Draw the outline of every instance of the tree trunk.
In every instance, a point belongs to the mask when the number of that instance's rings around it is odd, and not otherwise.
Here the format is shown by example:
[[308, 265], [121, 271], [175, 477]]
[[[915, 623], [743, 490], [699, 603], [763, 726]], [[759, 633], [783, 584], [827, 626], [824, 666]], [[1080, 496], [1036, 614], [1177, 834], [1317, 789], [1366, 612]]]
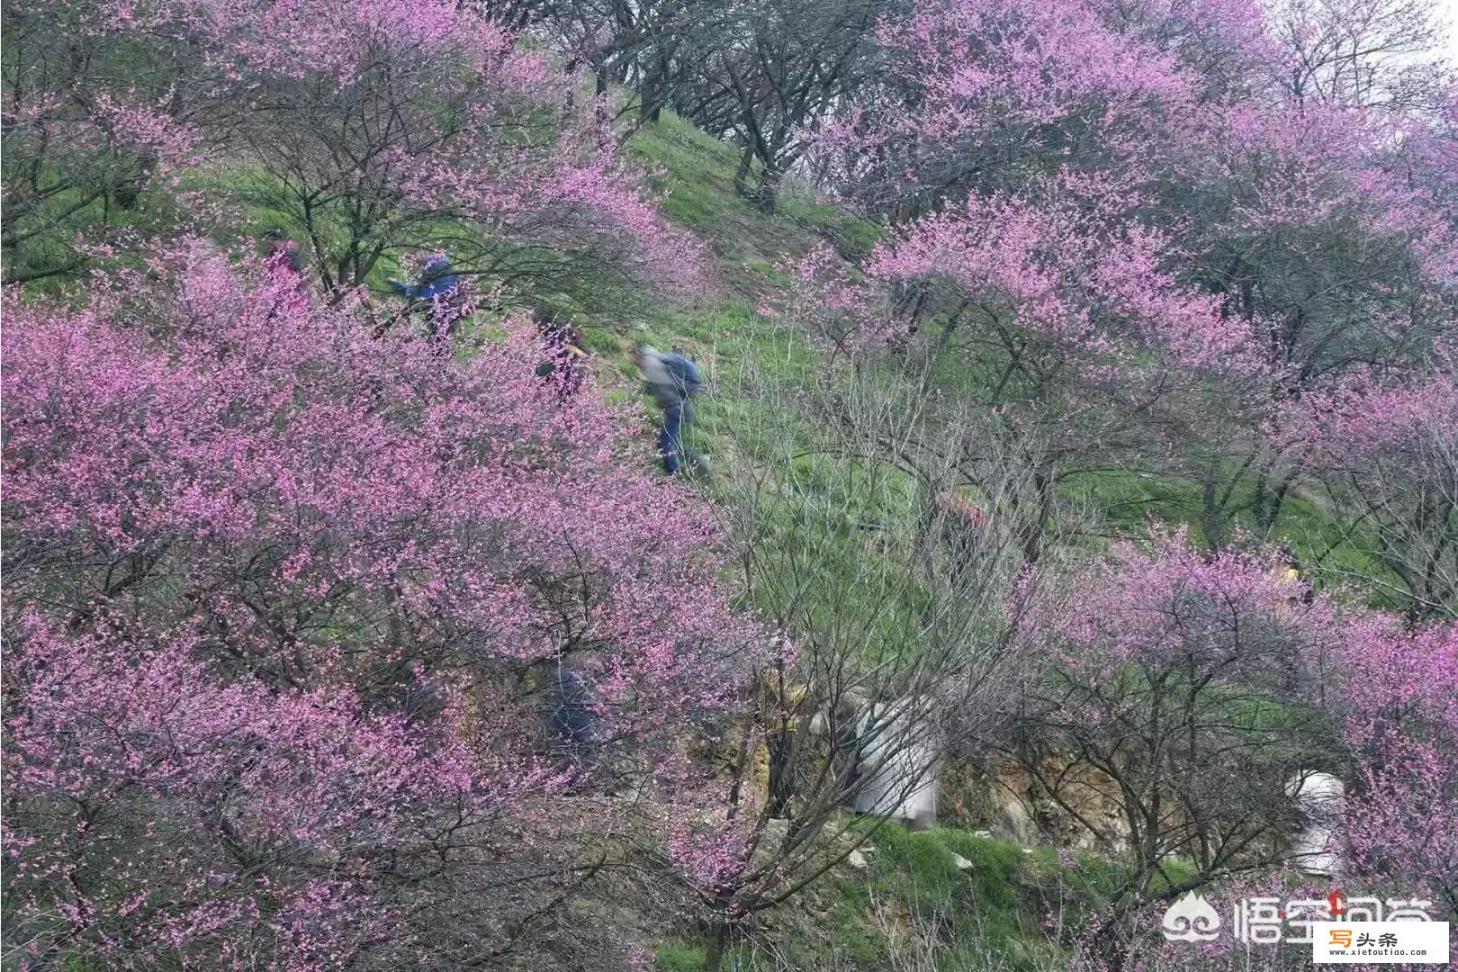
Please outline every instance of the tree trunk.
[[755, 193], [749, 188], [749, 176], [754, 156], [752, 150], [744, 149], [734, 176], [734, 187], [737, 194], [743, 198], [752, 199]]
[[1212, 460], [1206, 472], [1203, 494], [1203, 503], [1201, 527], [1207, 545], [1212, 552], [1220, 550], [1225, 544], [1229, 522], [1219, 495], [1219, 461]]
[[1056, 481], [1051, 467], [1042, 467], [1035, 471], [1033, 478], [1036, 506], [1031, 518], [1023, 524], [1022, 544], [1024, 559], [1027, 564], [1037, 564], [1041, 557], [1044, 533], [1052, 513]]

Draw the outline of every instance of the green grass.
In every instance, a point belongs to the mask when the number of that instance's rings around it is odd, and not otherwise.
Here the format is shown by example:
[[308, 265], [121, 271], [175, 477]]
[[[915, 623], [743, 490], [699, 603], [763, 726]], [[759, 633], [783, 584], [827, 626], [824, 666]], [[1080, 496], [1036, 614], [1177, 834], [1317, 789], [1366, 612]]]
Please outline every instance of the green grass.
[[[1031, 968], [1047, 962], [1053, 949], [1035, 914], [1038, 859], [1021, 846], [948, 828], [915, 833], [890, 822], [874, 833], [872, 863], [864, 875], [854, 872], [837, 874], [837, 939], [845, 948], [847, 957], [867, 968], [884, 968], [890, 943], [883, 926], [920, 927], [922, 935], [933, 935], [939, 943], [939, 969], [983, 968], [990, 961], [1011, 969]], [[971, 864], [964, 870], [956, 865], [959, 856]]]
[[[1147, 532], [1151, 520], [1173, 527], [1185, 526], [1193, 543], [1205, 544], [1203, 484], [1173, 475], [1122, 469], [1109, 469], [1081, 473], [1066, 480], [1063, 487], [1065, 498], [1095, 509], [1107, 533], [1139, 536]], [[1371, 552], [1377, 546], [1369, 530], [1360, 524], [1353, 528], [1335, 519], [1323, 499], [1294, 489], [1285, 499], [1271, 528], [1269, 542], [1288, 544], [1296, 553], [1306, 580], [1328, 587], [1349, 576], [1384, 577], [1386, 571]], [[1237, 477], [1233, 469], [1227, 475], [1236, 477], [1231, 496], [1227, 541], [1259, 534], [1252, 509], [1257, 477], [1249, 472]], [[1390, 609], [1398, 605], [1385, 601], [1380, 593], [1368, 591], [1367, 600], [1375, 607]]]
[[682, 942], [665, 942], [656, 947], [654, 958], [656, 967], [664, 972], [699, 972], [704, 968], [706, 949], [704, 945]]
[[659, 197], [663, 211], [672, 222], [701, 236], [709, 245], [723, 274], [740, 293], [753, 294], [784, 286], [788, 280], [782, 265], [805, 252], [822, 239], [846, 253], [867, 253], [883, 230], [876, 224], [814, 198], [814, 193], [790, 180], [785, 183], [777, 213], [767, 216], [735, 193], [733, 175], [738, 162], [738, 149], [706, 134], [667, 111], [659, 122], [645, 125], [628, 143], [629, 154], [649, 172], [648, 189]]
[[[771, 950], [752, 938], [733, 947], [724, 967], [753, 972], [788, 969], [835, 969], [844, 972], [878, 972], [893, 967], [892, 950], [905, 949], [933, 956], [938, 972], [1040, 972], [1067, 967], [1072, 933], [1110, 899], [1125, 877], [1117, 863], [1093, 854], [1061, 854], [1051, 847], [1027, 847], [949, 827], [916, 832], [890, 821], [876, 830], [865, 849], [870, 864], [863, 870], [844, 865], [822, 878], [801, 903], [805, 913], [790, 934], [779, 933]], [[680, 937], [659, 945], [656, 966], [666, 972], [695, 972], [703, 966], [704, 943]], [[1173, 861], [1152, 887], [1154, 892], [1189, 879], [1195, 872], [1186, 862]]]

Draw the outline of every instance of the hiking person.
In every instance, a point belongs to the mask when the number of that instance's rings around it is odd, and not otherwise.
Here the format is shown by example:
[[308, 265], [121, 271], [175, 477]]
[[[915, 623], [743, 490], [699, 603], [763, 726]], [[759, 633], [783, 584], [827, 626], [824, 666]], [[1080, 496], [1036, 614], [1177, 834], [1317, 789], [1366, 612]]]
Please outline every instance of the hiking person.
[[275, 227], [266, 231], [262, 237], [265, 243], [265, 261], [270, 273], [289, 273], [302, 278], [304, 268], [299, 244], [286, 236], [281, 228]]
[[276, 227], [268, 230], [262, 235], [265, 247], [264, 263], [266, 279], [271, 289], [275, 290], [278, 302], [270, 311], [271, 319], [281, 310], [298, 310], [307, 300], [304, 266], [299, 244], [285, 235], [282, 229]]
[[576, 785], [594, 766], [600, 741], [598, 701], [586, 677], [574, 669], [558, 663], [548, 677], [548, 683], [541, 711], [548, 728], [557, 739], [560, 755], [565, 759], [571, 775], [571, 785]]
[[948, 550], [950, 566], [953, 576], [959, 576], [973, 566], [988, 543], [986, 531], [989, 523], [986, 509], [950, 490], [937, 495], [934, 502], [943, 517], [942, 538]]
[[412, 284], [406, 283], [395, 278], [388, 278], [387, 282], [393, 290], [410, 300], [434, 300], [445, 297], [454, 292], [459, 283], [449, 257], [437, 252], [424, 263], [418, 283]]
[[582, 349], [583, 337], [579, 330], [562, 317], [546, 307], [539, 305], [532, 310], [532, 318], [547, 359], [538, 366], [536, 374], [545, 381], [555, 384], [559, 400], [565, 401], [579, 390], [585, 377], [578, 359], [586, 357], [586, 352]]
[[460, 290], [460, 281], [455, 273], [450, 259], [442, 253], [436, 253], [425, 261], [417, 283], [407, 283], [394, 278], [387, 278], [387, 284], [397, 293], [407, 298], [412, 306], [417, 302], [428, 302], [432, 305], [426, 328], [429, 336], [448, 335], [455, 322], [462, 314], [462, 309], [454, 299]]
[[701, 390], [704, 383], [697, 365], [677, 347], [665, 354], [650, 345], [640, 344], [635, 351], [636, 362], [644, 376], [646, 389], [665, 414], [659, 438], [659, 448], [665, 471], [671, 475], [675, 474], [687, 463], [690, 468], [703, 468], [702, 457], [685, 453], [682, 441], [683, 426], [691, 419], [688, 400]]

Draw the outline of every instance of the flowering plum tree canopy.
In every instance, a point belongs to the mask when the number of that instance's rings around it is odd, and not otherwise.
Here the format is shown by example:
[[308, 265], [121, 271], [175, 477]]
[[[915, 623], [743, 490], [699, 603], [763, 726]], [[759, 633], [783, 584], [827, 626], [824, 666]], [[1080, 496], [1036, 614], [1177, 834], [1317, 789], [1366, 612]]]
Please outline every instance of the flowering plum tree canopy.
[[[373, 336], [347, 308], [320, 308], [284, 279], [237, 266], [196, 240], [153, 257], [150, 270], [96, 284], [79, 307], [7, 301], [5, 345], [6, 600], [28, 604], [7, 631], [7, 791], [16, 938], [38, 959], [61, 950], [100, 957], [112, 967], [144, 967], [158, 950], [235, 967], [451, 966], [451, 956], [510, 943], [518, 921], [583, 864], [577, 833], [609, 833], [616, 803], [599, 806], [589, 820], [554, 809], [553, 794], [581, 782], [554, 758], [521, 680], [528, 672], [568, 664], [591, 681], [602, 724], [597, 773], [631, 773], [671, 805], [680, 777], [653, 770], [685, 719], [725, 707], [755, 638], [715, 579], [725, 550], [710, 514], [676, 482], [655, 480], [630, 445], [628, 418], [584, 393], [565, 403], [534, 375], [538, 354], [527, 322], [504, 321], [504, 334], [453, 360], [425, 340]], [[552, 830], [552, 841], [501, 841], [514, 822]]]

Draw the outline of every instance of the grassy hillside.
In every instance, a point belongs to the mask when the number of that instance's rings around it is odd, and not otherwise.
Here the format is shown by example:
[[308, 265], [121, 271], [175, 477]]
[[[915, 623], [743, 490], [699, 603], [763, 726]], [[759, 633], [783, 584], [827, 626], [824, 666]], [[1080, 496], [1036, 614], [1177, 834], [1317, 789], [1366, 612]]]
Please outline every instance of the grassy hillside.
[[[767, 385], [788, 390], [807, 383], [827, 365], [828, 354], [787, 322], [762, 315], [757, 307], [784, 297], [791, 282], [786, 266], [821, 241], [850, 257], [870, 252], [884, 229], [818, 200], [803, 186], [787, 183], [779, 212], [766, 216], [733, 192], [737, 152], [670, 114], [635, 134], [628, 144], [668, 218], [704, 242], [711, 264], [710, 278], [701, 291], [668, 301], [605, 287], [611, 298], [588, 304], [564, 296], [555, 302], [581, 326], [611, 395], [624, 400], [637, 394], [638, 378], [630, 356], [635, 342], [682, 347], [706, 369], [711, 391], [699, 401], [689, 445], [711, 458], [703, 489], [723, 499], [727, 469], [755, 468], [777, 485], [769, 530], [783, 525], [787, 539], [806, 516], [850, 516], [887, 523], [904, 498], [894, 478], [863, 495], [848, 497], [834, 457], [798, 458], [794, 444], [813, 433], [787, 399], [757, 393]], [[1115, 864], [1088, 854], [1071, 863], [1048, 846], [1024, 846], [953, 826], [916, 834], [889, 823], [856, 860], [825, 875], [790, 907], [777, 911], [736, 951], [737, 968], [794, 969], [1043, 970], [1066, 966], [1066, 933], [1118, 882]], [[1151, 518], [1199, 528], [1201, 485], [1136, 470], [1105, 469], [1068, 484], [1070, 505], [1090, 509], [1097, 528], [1084, 540], [1095, 546], [1115, 532], [1142, 530]], [[1361, 562], [1361, 544], [1324, 516], [1320, 497], [1296, 495], [1287, 504], [1277, 531], [1307, 549], [1322, 549], [1336, 566]], [[849, 571], [879, 556], [876, 539], [830, 521], [814, 553]], [[659, 968], [685, 971], [702, 967], [705, 950], [697, 929], [666, 923], [659, 930], [655, 958]], [[259, 176], [233, 171], [217, 174], [257, 229], [281, 221]], [[889, 608], [880, 619], [892, 639], [895, 632], [915, 603]], [[383, 261], [370, 275], [376, 287], [402, 269]], [[948, 387], [971, 380], [964, 374], [947, 374]], [[644, 439], [652, 435], [652, 408], [645, 414]], [[1252, 484], [1238, 479], [1234, 491], [1237, 500]]]
[[[586, 314], [590, 343], [627, 396], [638, 380], [629, 355], [634, 341], [683, 347], [705, 367], [713, 392], [701, 400], [691, 442], [721, 470], [730, 463], [760, 464], [788, 454], [784, 440], [804, 433], [803, 419], [750, 392], [751, 383], [803, 383], [826, 364], [826, 353], [788, 325], [757, 313], [759, 303], [783, 296], [789, 283], [784, 266], [822, 240], [846, 254], [869, 252], [882, 228], [816, 200], [804, 187], [788, 184], [780, 212], [766, 216], [733, 193], [734, 151], [669, 114], [662, 122], [640, 131], [629, 143], [670, 219], [706, 241], [721, 285], [684, 302], [648, 305], [625, 317]], [[1066, 968], [1068, 935], [1118, 882], [1117, 864], [1088, 853], [1072, 861], [1049, 846], [1025, 846], [953, 826], [917, 833], [889, 823], [877, 833], [865, 854], [827, 874], [790, 908], [776, 913], [736, 952], [736, 969], [804, 969], [1033, 970]], [[1071, 502], [1090, 507], [1103, 533], [1143, 530], [1151, 519], [1189, 524], [1197, 535], [1202, 501], [1199, 485], [1132, 470], [1103, 470], [1070, 486]], [[1307, 548], [1323, 547], [1334, 562], [1360, 560], [1363, 553], [1324, 514], [1318, 498], [1297, 495], [1288, 502], [1278, 532]], [[833, 489], [835, 477], [808, 460], [777, 471], [788, 497], [780, 515], [795, 517], [822, 506], [816, 492]], [[680, 928], [667, 933], [654, 952], [658, 968], [686, 972], [702, 967], [706, 950], [696, 928]], [[852, 537], [817, 548], [851, 562], [876, 555], [872, 547]], [[711, 474], [703, 485], [712, 495], [721, 488], [721, 475]]]
[[[849, 258], [870, 252], [884, 228], [818, 199], [808, 187], [788, 179], [776, 214], [766, 215], [733, 192], [737, 151], [668, 112], [659, 123], [643, 126], [627, 143], [629, 155], [647, 172], [647, 186], [669, 219], [704, 242], [713, 273], [699, 292], [664, 300], [606, 276], [596, 285], [571, 287], [573, 295], [545, 292], [544, 299], [571, 315], [583, 327], [589, 348], [599, 356], [600, 371], [619, 380], [618, 395], [631, 395], [637, 379], [629, 354], [635, 342], [684, 347], [708, 370], [715, 392], [701, 402], [691, 445], [715, 460], [755, 451], [758, 437], [784, 435], [787, 415], [764, 416], [741, 391], [751, 379], [795, 385], [821, 364], [821, 352], [790, 325], [761, 316], [755, 308], [784, 296], [790, 283], [786, 267], [817, 243], [827, 243]], [[1141, 531], [1151, 518], [1171, 524], [1188, 523], [1198, 537], [1202, 508], [1202, 483], [1131, 469], [1103, 469], [1079, 476], [1066, 490], [1077, 505], [1091, 508], [1107, 532]], [[1323, 498], [1296, 489], [1288, 499], [1274, 531], [1336, 577], [1350, 570], [1371, 573], [1368, 537], [1347, 531], [1324, 515]], [[217, 190], [241, 204], [253, 231], [286, 222], [275, 190], [261, 174], [230, 168], [199, 179], [190, 188]], [[1255, 477], [1232, 472], [1235, 478], [1231, 492], [1237, 528], [1248, 515]], [[409, 275], [387, 255], [370, 274], [370, 285], [384, 294], [386, 277]], [[967, 373], [947, 371], [943, 377], [951, 385], [969, 380]], [[580, 277], [593, 271], [569, 266], [564, 272]]]
[[[766, 215], [735, 194], [732, 180], [738, 152], [667, 112], [660, 123], [644, 127], [627, 143], [631, 153], [650, 174], [649, 184], [670, 219], [705, 241], [723, 286], [682, 304], [650, 303], [624, 320], [609, 314], [590, 315], [593, 344], [627, 381], [634, 377], [628, 353], [634, 341], [683, 346], [708, 368], [716, 390], [700, 407], [699, 446], [710, 453], [738, 450], [752, 444], [757, 426], [742, 397], [735, 397], [747, 372], [793, 381], [817, 366], [821, 353], [800, 334], [755, 312], [759, 302], [782, 297], [789, 282], [784, 267], [819, 242], [829, 243], [846, 256], [870, 252], [884, 228], [817, 199], [807, 187], [788, 180], [778, 213]], [[1104, 469], [1081, 476], [1070, 490], [1073, 499], [1090, 506], [1109, 530], [1142, 532], [1151, 518], [1171, 524], [1187, 523], [1198, 537], [1202, 507], [1202, 484], [1139, 470]], [[1350, 533], [1326, 516], [1323, 498], [1296, 489], [1286, 502], [1274, 535], [1322, 558], [1322, 565], [1336, 576], [1348, 568], [1371, 569], [1364, 535]], [[1254, 477], [1232, 471], [1236, 528], [1249, 523]]]

